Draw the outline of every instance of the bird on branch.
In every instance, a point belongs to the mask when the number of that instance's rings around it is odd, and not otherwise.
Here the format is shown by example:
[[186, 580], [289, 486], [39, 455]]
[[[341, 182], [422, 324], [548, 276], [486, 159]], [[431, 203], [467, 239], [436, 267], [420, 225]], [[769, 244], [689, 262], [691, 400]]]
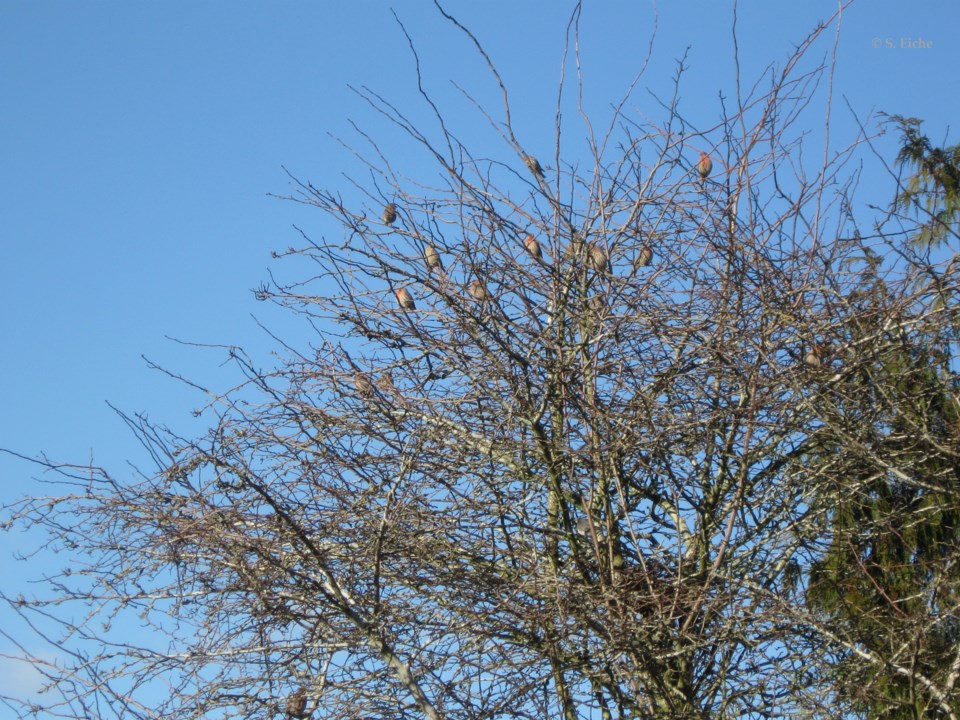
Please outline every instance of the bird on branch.
[[636, 267], [640, 268], [649, 266], [651, 264], [653, 257], [653, 250], [648, 246], [643, 246], [639, 252], [635, 262]]
[[523, 160], [530, 171], [535, 177], [543, 178], [545, 177], [543, 169], [539, 162], [535, 157], [528, 155], [524, 155]]
[[438, 269], [442, 270], [443, 268], [441, 257], [436, 248], [431, 245], [427, 245], [424, 251], [424, 257], [426, 265], [429, 271], [433, 271], [434, 269]]
[[484, 283], [480, 279], [476, 279], [470, 283], [468, 291], [471, 296], [478, 301], [483, 302], [491, 300], [492, 296]]
[[404, 310], [415, 310], [415, 304], [412, 295], [405, 287], [398, 288], [395, 294], [400, 308]]
[[713, 168], [713, 162], [709, 155], [706, 152], [700, 151], [700, 158], [696, 166], [696, 169], [701, 179], [703, 185], [711, 173]]
[[590, 243], [589, 247], [588, 260], [590, 267], [599, 273], [605, 273], [609, 266], [609, 257], [605, 249], [596, 243]]
[[307, 711], [307, 689], [302, 687], [289, 697], [286, 706], [286, 712], [287, 716], [299, 720], [303, 720], [308, 717], [311, 713]]
[[533, 235], [528, 234], [523, 241], [523, 245], [528, 254], [536, 260], [542, 260], [542, 251], [540, 245]]
[[397, 220], [397, 206], [392, 202], [384, 206], [383, 215], [383, 220], [387, 225], [391, 225]]
[[366, 374], [359, 371], [355, 373], [354, 380], [355, 387], [362, 397], [368, 398], [373, 396], [374, 390], [372, 383]]

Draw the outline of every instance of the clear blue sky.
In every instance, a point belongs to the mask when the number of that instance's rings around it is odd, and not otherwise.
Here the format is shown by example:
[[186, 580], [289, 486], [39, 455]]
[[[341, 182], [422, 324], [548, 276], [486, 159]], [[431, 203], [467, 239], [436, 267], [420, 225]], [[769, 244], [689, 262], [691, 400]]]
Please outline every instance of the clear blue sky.
[[[266, 366], [272, 345], [252, 316], [293, 336], [305, 330], [254, 299], [251, 290], [269, 277], [270, 251], [296, 243], [295, 223], [314, 233], [336, 231], [306, 208], [267, 196], [288, 191], [281, 165], [320, 188], [342, 186], [341, 170], [356, 167], [330, 134], [351, 137], [349, 118], [376, 133], [384, 126], [346, 86], [365, 85], [403, 103], [414, 99], [412, 58], [386, 1], [188, 2], [0, 0], [0, 406], [0, 448], [76, 462], [94, 461], [123, 476], [127, 460], [151, 470], [140, 447], [105, 402], [189, 434], [202, 428], [190, 413], [203, 399], [147, 367], [140, 355], [223, 390], [232, 378], [219, 367], [224, 353], [185, 348], [165, 338], [244, 346]], [[933, 139], [960, 142], [948, 124], [960, 116], [956, 77], [960, 56], [960, 4], [953, 0], [861, 0], [845, 11], [838, 58], [835, 138], [851, 127], [843, 98], [863, 117], [876, 110], [921, 117]], [[519, 125], [529, 139], [542, 134], [549, 149], [564, 30], [573, 3], [561, 0], [449, 2], [449, 9], [477, 34], [511, 86]], [[731, 3], [720, 0], [661, 0], [651, 65], [636, 96], [638, 109], [662, 118], [657, 107], [642, 108], [647, 88], [665, 92], [681, 53], [690, 48], [683, 92], [685, 114], [710, 125], [719, 119], [718, 92], [732, 96]], [[647, 52], [655, 5], [641, 0], [587, 0], [582, 25], [588, 103], [600, 113], [621, 94]], [[739, 37], [743, 74], [753, 79], [768, 62], [780, 62], [813, 26], [837, 9], [834, 0], [746, 0], [739, 9]], [[449, 98], [451, 78], [496, 102], [489, 80], [466, 43], [425, 0], [397, 0], [393, 6], [418, 46], [432, 90]], [[0, 501], [43, 491], [36, 468], [0, 453]], [[16, 547], [0, 547], [0, 581], [10, 588], [25, 571], [9, 560]], [[900, 49], [901, 38], [922, 39], [933, 47]], [[879, 184], [874, 202], [889, 199], [890, 186]]]

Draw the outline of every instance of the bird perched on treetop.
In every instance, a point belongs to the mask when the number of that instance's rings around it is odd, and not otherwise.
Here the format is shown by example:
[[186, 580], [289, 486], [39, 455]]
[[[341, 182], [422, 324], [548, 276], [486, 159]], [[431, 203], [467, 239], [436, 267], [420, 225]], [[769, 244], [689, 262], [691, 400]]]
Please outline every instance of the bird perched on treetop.
[[397, 392], [397, 389], [389, 372], [384, 372], [377, 380], [376, 384], [379, 389], [385, 393], [389, 394], [393, 394]]
[[427, 245], [424, 252], [424, 257], [428, 270], [441, 269], [442, 271], [442, 262], [441, 257], [437, 250], [431, 245]]
[[367, 375], [359, 371], [355, 373], [354, 382], [356, 388], [362, 397], [371, 397], [374, 392], [373, 386]]
[[292, 695], [288, 699], [286, 707], [286, 714], [290, 717], [300, 720], [306, 718], [311, 714], [306, 710], [307, 701], [306, 688], [301, 687]]
[[804, 363], [811, 368], [817, 368], [821, 367], [823, 359], [824, 351], [823, 347], [821, 345], [813, 344], [804, 356]]
[[397, 206], [392, 202], [384, 206], [383, 217], [384, 222], [388, 225], [392, 225], [397, 219]]
[[569, 258], [576, 258], [580, 256], [585, 244], [583, 236], [578, 231], [573, 231], [570, 244], [565, 249], [565, 255]]
[[640, 250], [636, 259], [635, 264], [638, 267], [645, 267], [651, 264], [653, 257], [653, 250], [648, 246], [644, 246]]
[[703, 181], [711, 174], [713, 166], [712, 160], [706, 152], [701, 151], [699, 160], [696, 167], [698, 173]]
[[542, 251], [538, 242], [532, 235], [528, 234], [523, 242], [524, 247], [529, 254], [535, 259], [540, 260], [542, 259]]
[[544, 177], [544, 172], [539, 162], [535, 157], [528, 155], [524, 155], [523, 160], [526, 165], [533, 175], [540, 177]]
[[412, 295], [405, 287], [398, 288], [395, 294], [400, 307], [405, 310], [415, 310], [415, 304]]
[[597, 272], [602, 273], [608, 269], [609, 265], [609, 260], [608, 255], [605, 249], [596, 243], [590, 243], [589, 247], [588, 260], [589, 265]]
[[469, 285], [469, 294], [475, 299], [481, 302], [491, 300], [491, 295], [485, 284], [480, 279], [476, 279]]

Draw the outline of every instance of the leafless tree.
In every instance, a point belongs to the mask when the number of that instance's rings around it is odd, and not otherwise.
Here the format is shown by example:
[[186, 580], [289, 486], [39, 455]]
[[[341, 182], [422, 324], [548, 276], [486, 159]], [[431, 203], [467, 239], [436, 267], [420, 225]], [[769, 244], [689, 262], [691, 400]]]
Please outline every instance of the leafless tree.
[[[75, 491], [10, 506], [12, 526], [37, 526], [84, 559], [48, 582], [49, 595], [6, 599], [32, 624], [61, 621], [62, 636], [48, 635], [70, 662], [33, 659], [50, 680], [49, 705], [22, 710], [68, 717], [233, 717], [546, 718], [645, 718], [838, 717], [849, 707], [823, 669], [850, 655], [863, 667], [899, 661], [846, 632], [807, 598], [810, 572], [829, 550], [834, 511], [852, 467], [894, 473], [917, 459], [868, 442], [885, 424], [868, 380], [880, 348], [906, 341], [952, 355], [957, 268], [902, 252], [885, 272], [874, 260], [881, 246], [900, 247], [896, 235], [861, 231], [851, 211], [856, 174], [850, 162], [865, 134], [808, 167], [809, 104], [829, 99], [829, 67], [807, 60], [810, 48], [832, 39], [827, 23], [813, 30], [788, 61], [720, 102], [721, 122], [705, 128], [682, 114], [676, 96], [661, 102], [665, 120], [658, 125], [633, 113], [630, 87], [606, 129], [597, 131], [584, 107], [578, 121], [562, 120], [565, 93], [581, 79], [563, 80], [552, 146], [515, 132], [507, 88], [478, 39], [438, 5], [439, 11], [485, 61], [502, 94], [502, 107], [476, 107], [502, 140], [497, 147], [469, 147], [421, 81], [419, 100], [433, 115], [432, 129], [413, 124], [401, 105], [368, 88], [357, 91], [377, 116], [399, 128], [435, 165], [429, 183], [408, 178], [365, 128], [354, 151], [371, 180], [354, 182], [357, 200], [292, 178], [292, 199], [316, 208], [338, 236], [309, 237], [280, 256], [296, 261], [300, 280], [263, 286], [257, 294], [299, 313], [316, 331], [272, 370], [261, 370], [238, 349], [230, 352], [247, 381], [230, 392], [209, 391], [212, 428], [200, 439], [181, 438], [135, 417], [126, 418], [155, 457], [159, 472], [133, 482], [94, 468], [58, 468]], [[949, 717], [956, 676], [929, 677], [900, 663]], [[565, 160], [567, 123], [586, 130], [591, 166]], [[152, 629], [142, 643], [102, 626], [132, 618]], [[575, 53], [579, 5], [570, 21], [570, 53]]]

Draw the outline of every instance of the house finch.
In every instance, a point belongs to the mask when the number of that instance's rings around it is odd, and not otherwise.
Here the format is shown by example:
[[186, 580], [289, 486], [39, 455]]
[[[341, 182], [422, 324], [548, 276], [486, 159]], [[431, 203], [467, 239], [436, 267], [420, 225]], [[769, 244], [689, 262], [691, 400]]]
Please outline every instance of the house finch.
[[385, 393], [389, 394], [393, 394], [397, 392], [395, 385], [389, 372], [385, 372], [377, 380], [376, 384], [379, 389]]
[[442, 271], [442, 262], [441, 257], [437, 250], [431, 245], [427, 245], [424, 252], [424, 257], [428, 270], [441, 269]]
[[524, 247], [529, 254], [535, 259], [540, 260], [542, 259], [542, 252], [539, 243], [533, 236], [528, 234], [523, 242]]
[[354, 385], [362, 397], [370, 397], [373, 395], [374, 389], [370, 380], [363, 372], [356, 372], [354, 378]]
[[523, 155], [523, 161], [531, 172], [533, 174], [538, 177], [544, 177], [543, 169], [537, 159], [529, 155]]
[[476, 279], [469, 285], [469, 292], [472, 297], [477, 300], [483, 302], [491, 299], [490, 293], [485, 284], [480, 279]]
[[597, 272], [602, 273], [608, 269], [609, 265], [609, 260], [608, 255], [605, 249], [596, 243], [590, 243], [589, 247], [588, 260], [589, 265]]
[[653, 250], [648, 246], [644, 246], [640, 250], [636, 259], [635, 264], [638, 267], [645, 267], [651, 264], [653, 257]]
[[384, 221], [387, 225], [391, 225], [397, 220], [397, 206], [391, 202], [384, 207], [383, 216]]
[[286, 706], [286, 714], [290, 717], [300, 720], [306, 718], [311, 714], [306, 710], [307, 701], [306, 688], [301, 688], [288, 698]]
[[822, 365], [823, 353], [823, 348], [819, 345], [812, 345], [806, 353], [804, 357], [804, 363], [811, 368], [818, 368]]
[[705, 180], [709, 176], [712, 171], [713, 165], [711, 158], [707, 153], [701, 151], [699, 160], [696, 167], [697, 171], [701, 178]]
[[408, 290], [404, 287], [403, 287], [396, 290], [396, 297], [400, 307], [405, 310], [415, 310], [415, 304], [412, 296]]
[[574, 231], [572, 234], [571, 243], [565, 248], [565, 254], [570, 258], [574, 258], [580, 255], [584, 245], [584, 240], [582, 235], [578, 232]]

